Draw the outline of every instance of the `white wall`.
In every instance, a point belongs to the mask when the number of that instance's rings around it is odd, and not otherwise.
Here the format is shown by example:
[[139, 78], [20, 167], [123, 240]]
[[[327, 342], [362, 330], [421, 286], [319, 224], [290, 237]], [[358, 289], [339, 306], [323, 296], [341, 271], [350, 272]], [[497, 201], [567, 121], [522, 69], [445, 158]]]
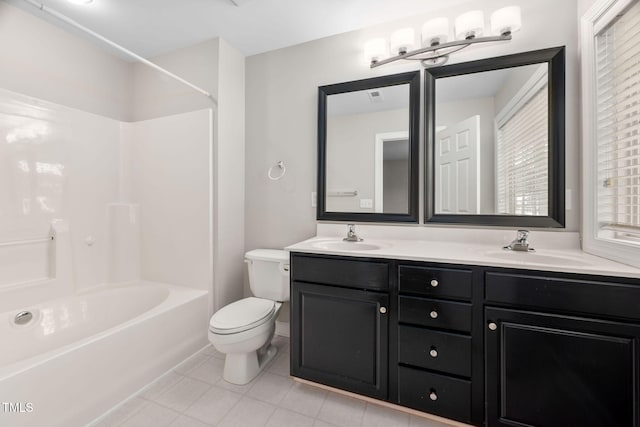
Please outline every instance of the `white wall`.
[[212, 287], [210, 246], [211, 240], [210, 219], [212, 215], [210, 197], [210, 159], [212, 147], [211, 123], [212, 111], [208, 109], [123, 125], [123, 167], [127, 171], [124, 186], [129, 190], [122, 201], [139, 206], [141, 279], [175, 284], [206, 290]]
[[214, 246], [214, 309], [218, 309], [225, 305], [242, 297], [244, 289], [243, 275], [246, 269], [243, 261], [245, 250], [244, 237], [245, 225], [245, 58], [241, 53], [223, 40], [220, 40], [219, 50], [217, 130], [213, 160], [213, 193], [214, 207], [213, 224]]
[[[363, 57], [362, 48], [365, 41], [376, 36], [387, 36], [395, 29], [408, 25], [419, 29], [423, 22], [438, 15], [433, 13], [331, 37], [247, 58], [246, 98], [247, 102], [246, 166], [247, 170], [246, 203], [246, 248], [267, 247], [281, 247], [315, 235], [315, 209], [311, 207], [311, 193], [316, 187], [317, 113], [317, 86], [418, 69], [416, 64], [390, 65], [370, 70]], [[452, 57], [450, 63], [458, 62], [563, 45], [567, 45], [567, 68], [566, 73], [567, 93], [566, 172], [567, 188], [575, 190], [578, 186], [578, 143], [577, 132], [578, 106], [577, 102], [578, 82], [576, 0], [559, 1], [550, 0], [526, 1], [483, 0], [474, 2], [473, 8], [483, 9], [487, 15], [497, 8], [512, 4], [522, 6], [523, 27], [510, 42], [469, 49]], [[284, 160], [287, 165], [287, 175], [282, 181], [272, 182], [264, 178], [265, 171], [277, 160]], [[573, 191], [572, 210], [567, 212], [567, 230], [577, 230], [579, 226], [577, 191]], [[442, 9], [442, 14], [451, 18], [468, 9], [468, 6]]]
[[[131, 120], [136, 121], [210, 108], [215, 108], [214, 102], [185, 85], [141, 63], [134, 63], [132, 67], [132, 88], [131, 97], [132, 109]], [[219, 53], [220, 39], [214, 39], [167, 54], [162, 55], [149, 59], [154, 63], [209, 92], [215, 97], [218, 97]]]
[[0, 88], [6, 89], [81, 110], [121, 120], [130, 120], [131, 64], [107, 53], [96, 46], [0, 0]]

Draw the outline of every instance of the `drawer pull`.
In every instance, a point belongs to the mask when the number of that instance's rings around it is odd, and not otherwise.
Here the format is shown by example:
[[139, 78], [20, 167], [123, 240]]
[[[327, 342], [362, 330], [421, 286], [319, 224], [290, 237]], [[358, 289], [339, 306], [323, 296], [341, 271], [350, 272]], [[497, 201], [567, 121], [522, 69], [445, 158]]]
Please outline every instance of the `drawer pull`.
[[437, 394], [435, 390], [432, 390], [429, 395], [429, 397], [432, 401], [436, 401], [438, 398]]
[[440, 284], [439, 283], [437, 279], [432, 279], [430, 283], [430, 284], [432, 287], [436, 287]]
[[493, 322], [490, 322], [488, 326], [491, 331], [495, 331], [497, 328], [497, 324]]
[[434, 310], [430, 312], [430, 316], [433, 320], [434, 319], [438, 318], [438, 312]]
[[434, 347], [432, 347], [430, 351], [430, 353], [429, 353], [432, 358], [436, 358], [438, 356], [438, 352], [436, 348]]
[[379, 311], [381, 314], [385, 314], [387, 311], [386, 307], [380, 307]]

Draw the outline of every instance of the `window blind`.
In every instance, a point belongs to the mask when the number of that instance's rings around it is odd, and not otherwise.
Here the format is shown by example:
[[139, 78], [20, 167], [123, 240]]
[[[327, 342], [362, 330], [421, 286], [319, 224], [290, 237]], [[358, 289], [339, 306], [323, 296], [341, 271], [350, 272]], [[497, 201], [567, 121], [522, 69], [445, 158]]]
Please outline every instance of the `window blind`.
[[619, 238], [629, 235], [640, 236], [640, 42], [640, 2], [633, 2], [631, 6], [620, 16], [595, 36], [595, 57], [597, 141], [597, 172], [598, 182], [597, 212], [600, 237]]
[[548, 87], [546, 84], [504, 123], [497, 129], [497, 153], [496, 157], [497, 173], [497, 207], [499, 214], [548, 216]]

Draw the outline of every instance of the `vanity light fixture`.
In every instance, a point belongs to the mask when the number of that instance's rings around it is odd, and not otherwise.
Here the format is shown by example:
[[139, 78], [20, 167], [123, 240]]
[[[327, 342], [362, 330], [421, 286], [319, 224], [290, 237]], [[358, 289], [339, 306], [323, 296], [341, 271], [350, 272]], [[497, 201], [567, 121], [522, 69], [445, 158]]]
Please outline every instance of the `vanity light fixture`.
[[[415, 41], [414, 29], [410, 28], [403, 28], [392, 33], [389, 44], [385, 38], [376, 38], [365, 43], [365, 59], [370, 62], [370, 67], [373, 68], [399, 60], [419, 60], [424, 67], [430, 67], [446, 63], [450, 54], [463, 49], [472, 44], [512, 40], [512, 34], [521, 29], [521, 11], [519, 6], [510, 6], [496, 10], [490, 15], [490, 31], [485, 30], [485, 24], [484, 13], [480, 10], [469, 11], [458, 16], [455, 20], [453, 30], [450, 29], [448, 17], [441, 17], [429, 20], [423, 25], [421, 38], [422, 46], [414, 49]], [[449, 41], [450, 34], [454, 35], [453, 40]], [[389, 57], [389, 47], [393, 56]]]

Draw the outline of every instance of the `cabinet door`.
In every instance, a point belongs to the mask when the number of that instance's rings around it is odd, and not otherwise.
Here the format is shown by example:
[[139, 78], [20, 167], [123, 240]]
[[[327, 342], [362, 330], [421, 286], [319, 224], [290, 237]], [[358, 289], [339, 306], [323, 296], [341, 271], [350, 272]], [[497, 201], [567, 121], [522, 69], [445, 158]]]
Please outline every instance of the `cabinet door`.
[[389, 298], [388, 294], [305, 283], [293, 282], [291, 297], [291, 373], [295, 376], [353, 392], [383, 399], [387, 397], [388, 351], [388, 316], [387, 312]]
[[486, 320], [486, 352], [487, 426], [584, 427], [625, 426], [638, 427], [639, 371], [638, 349], [640, 326], [612, 322], [501, 309], [487, 308], [485, 312]]

